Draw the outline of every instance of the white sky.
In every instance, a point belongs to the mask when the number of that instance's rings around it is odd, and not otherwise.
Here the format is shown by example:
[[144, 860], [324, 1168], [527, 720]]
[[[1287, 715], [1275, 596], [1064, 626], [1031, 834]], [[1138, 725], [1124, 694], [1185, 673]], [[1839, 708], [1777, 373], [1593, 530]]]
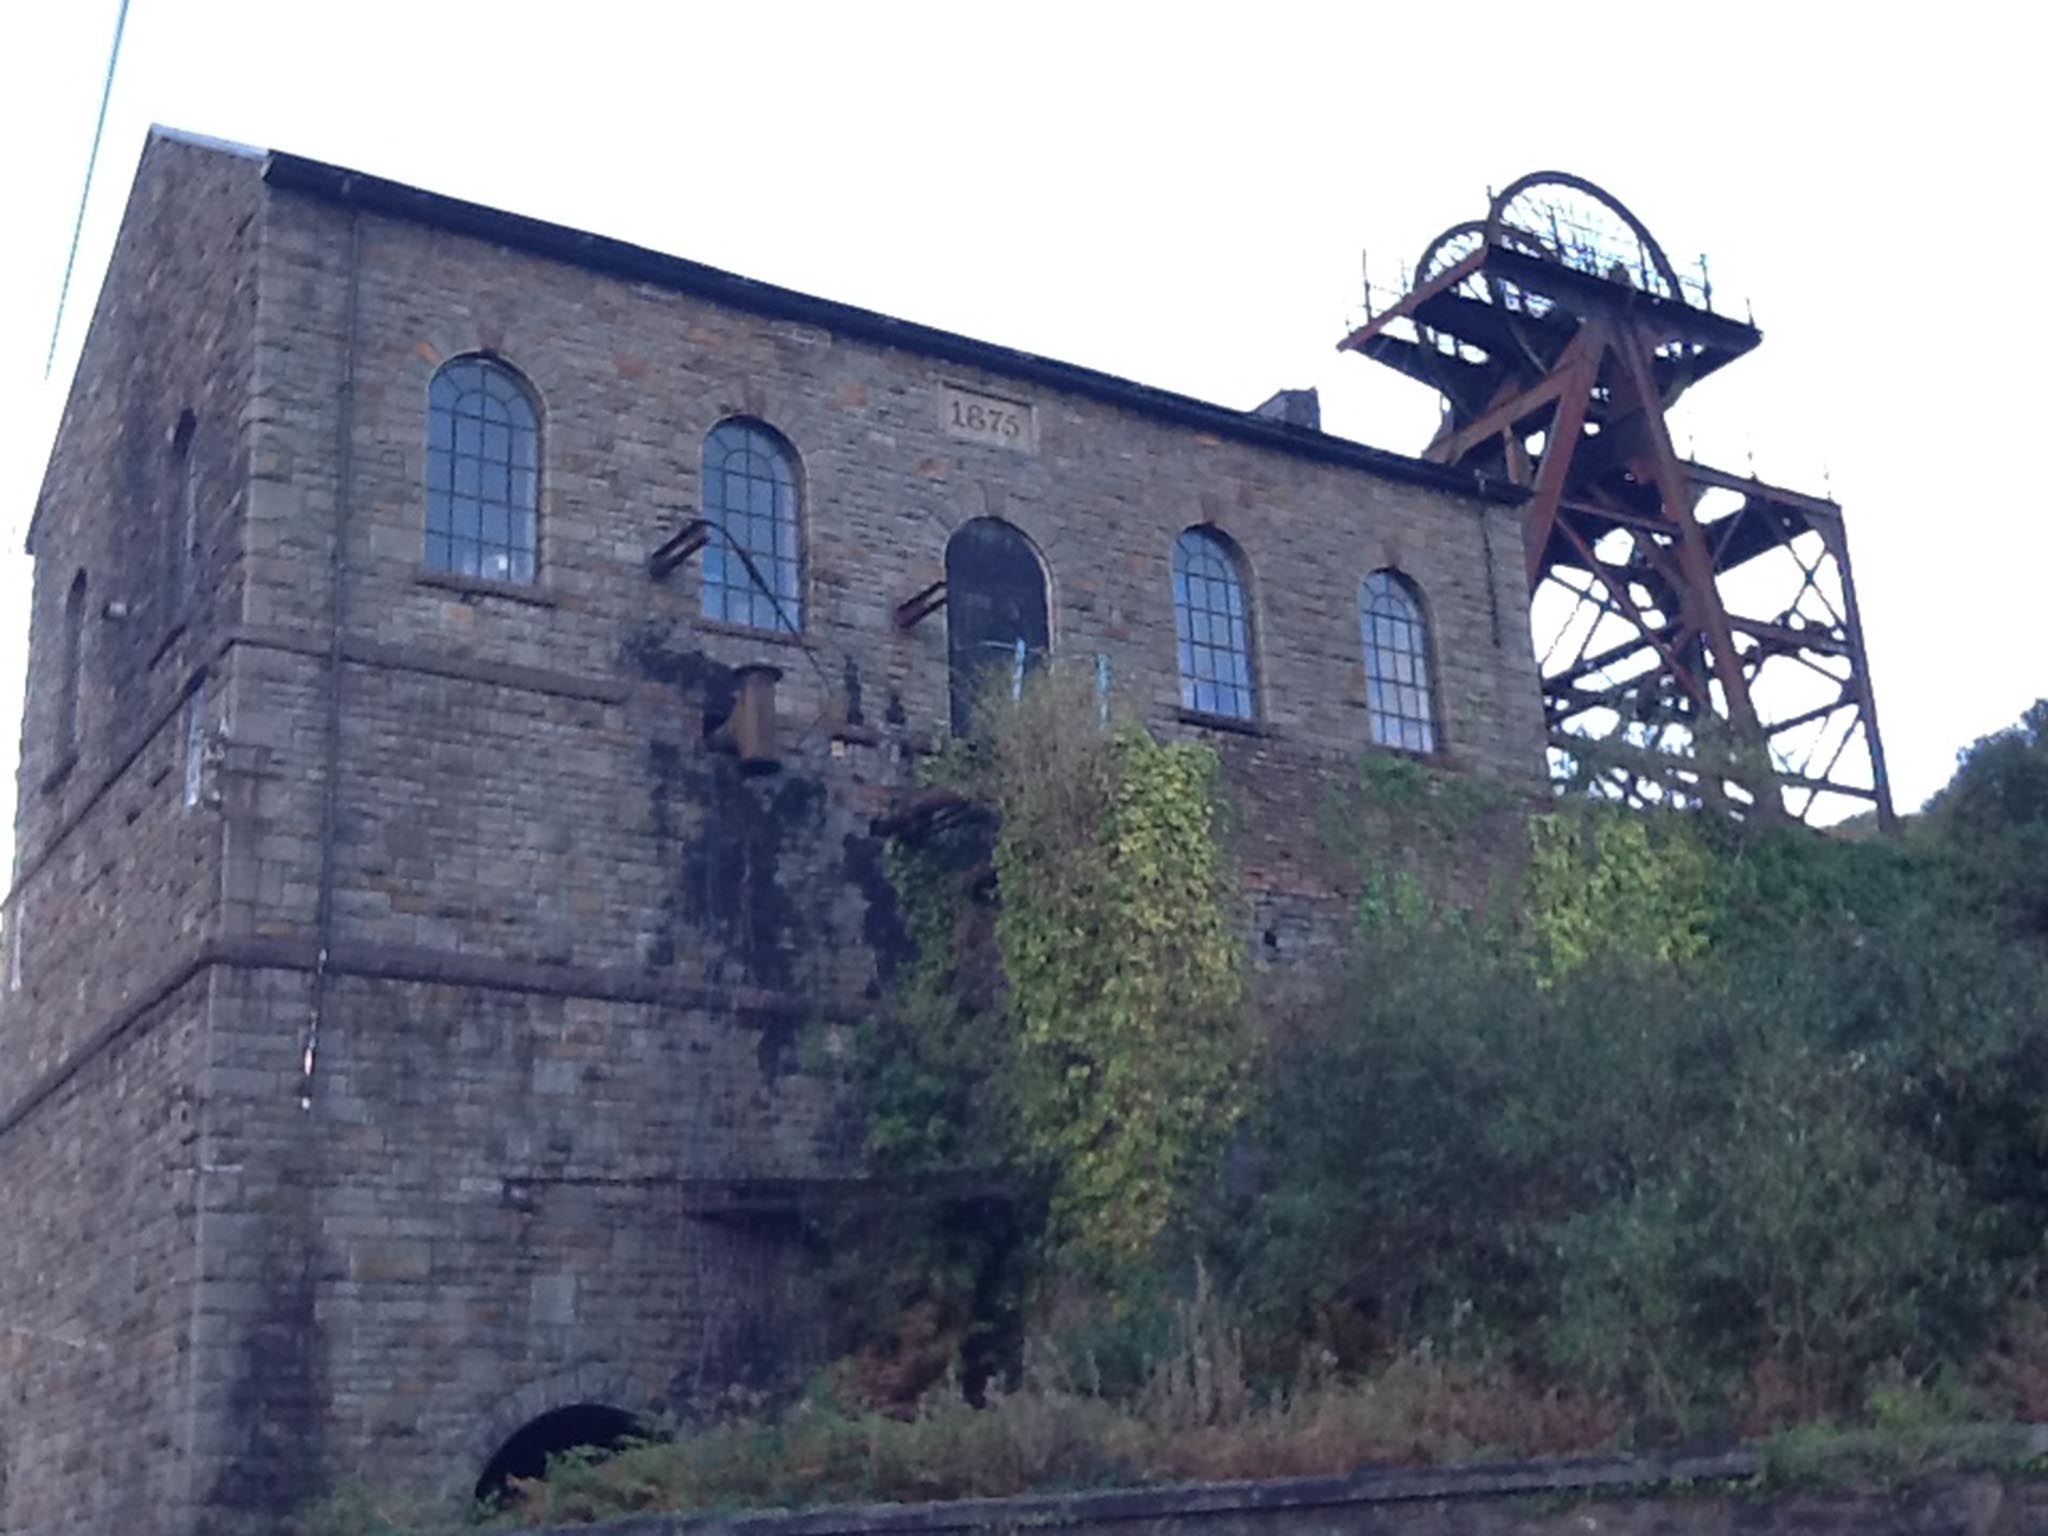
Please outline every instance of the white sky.
[[939, 5], [347, 0], [134, 0], [55, 371], [42, 370], [117, 0], [20, 1], [0, 21], [0, 207], [0, 810], [12, 792], [29, 576], [20, 541], [147, 124], [154, 122], [321, 158], [626, 239], [817, 293], [1244, 407], [1282, 386], [1322, 388], [1327, 429], [1406, 452], [1419, 449], [1436, 419], [1432, 395], [1332, 346], [1358, 307], [1361, 247], [1385, 284], [1444, 226], [1484, 214], [1486, 192], [1533, 168], [1576, 171], [1627, 201], [1682, 267], [1706, 250], [1722, 309], [1752, 301], [1766, 344], [1688, 397], [1674, 423], [1703, 459], [1844, 502], [1896, 799], [1910, 809], [1947, 779], [1958, 750], [2048, 691], [2040, 618], [2047, 539], [2039, 458], [2048, 327], [2031, 268], [2044, 241], [2039, 64], [2048, 24], [2021, 4], [1516, 5], [1090, 4], [965, 0]]

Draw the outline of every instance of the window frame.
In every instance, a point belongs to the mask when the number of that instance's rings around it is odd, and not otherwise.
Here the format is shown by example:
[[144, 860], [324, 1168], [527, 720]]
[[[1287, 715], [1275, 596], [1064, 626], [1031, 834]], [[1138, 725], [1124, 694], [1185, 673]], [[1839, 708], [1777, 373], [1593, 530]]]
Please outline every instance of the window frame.
[[[522, 371], [493, 352], [468, 352], [449, 358], [433, 371], [426, 392], [421, 570], [438, 580], [525, 589], [537, 586], [544, 579], [542, 509], [545, 490], [545, 415], [538, 392]], [[492, 421], [486, 409], [469, 416], [457, 409], [463, 401], [478, 394], [504, 408], [523, 407], [525, 420]], [[502, 470], [503, 500], [488, 499], [486, 475]], [[473, 534], [463, 527], [457, 511], [463, 502], [474, 504]], [[504, 455], [489, 454], [491, 429], [505, 430]], [[459, 392], [445, 403], [435, 397], [444, 380], [454, 378]], [[474, 463], [476, 491], [461, 491], [463, 468]], [[475, 449], [465, 451], [462, 422], [475, 421]], [[491, 516], [502, 511], [504, 537], [491, 534]], [[475, 370], [480, 383], [469, 387], [460, 382], [460, 370]], [[445, 521], [437, 529], [436, 496], [446, 499]], [[488, 384], [495, 379], [507, 387], [509, 394], [494, 394]], [[473, 550], [473, 569], [465, 567], [463, 555]], [[444, 434], [438, 426], [444, 412], [450, 425]], [[486, 568], [493, 559], [504, 562], [500, 570]], [[437, 475], [442, 457], [447, 462], [445, 475]], [[522, 463], [522, 439], [530, 462]], [[521, 505], [522, 483], [530, 487]]]
[[[1435, 756], [1442, 750], [1433, 626], [1421, 588], [1409, 575], [1392, 565], [1370, 570], [1360, 581], [1358, 592], [1359, 631], [1369, 733], [1374, 746], [1420, 756]], [[1383, 593], [1400, 602], [1404, 612], [1386, 612], [1378, 604]], [[1382, 664], [1391, 659], [1414, 673], [1404, 679], [1398, 666], [1391, 670]], [[1377, 632], [1380, 624], [1392, 627], [1384, 643]], [[1412, 641], [1398, 632], [1412, 630]]]
[[[758, 415], [736, 414], [721, 418], [704, 433], [699, 450], [698, 513], [709, 533], [700, 557], [698, 592], [700, 616], [707, 624], [800, 642], [809, 623], [807, 493], [802, 456], [788, 435]], [[764, 518], [750, 506], [735, 509], [725, 504], [733, 471], [725, 467], [734, 454], [763, 455], [780, 474], [757, 475], [743, 469], [738, 476], [748, 482], [762, 481], [771, 487], [769, 514]], [[737, 509], [750, 527], [767, 521], [771, 529], [769, 549], [739, 542], [724, 520]], [[715, 469], [711, 454], [721, 450], [721, 435], [744, 434], [744, 445], [722, 449], [725, 456]], [[737, 561], [741, 581], [727, 578], [735, 548], [747, 557]], [[734, 616], [735, 597], [745, 598], [744, 616]], [[763, 574], [776, 584], [774, 592], [763, 589]], [[763, 604], [772, 622], [758, 622]], [[788, 533], [788, 552], [782, 548], [785, 525]], [[783, 491], [788, 499], [786, 519], [783, 510]], [[714, 474], [718, 484], [717, 500], [713, 495]], [[770, 570], [761, 571], [764, 554]]]
[[[1213, 524], [1201, 523], [1185, 527], [1175, 538], [1171, 560], [1176, 666], [1182, 712], [1238, 726], [1256, 726], [1261, 718], [1261, 689], [1257, 663], [1257, 630], [1249, 562], [1238, 542]], [[1234, 664], [1229, 678], [1202, 675], [1201, 654], [1230, 656]], [[1195, 581], [1220, 587], [1225, 597], [1220, 608], [1206, 601], [1197, 608]], [[1224, 572], [1190, 570], [1187, 562], [1198, 552], [1217, 561]], [[1221, 643], [1214, 638], [1215, 624], [1220, 618], [1227, 634]], [[1233, 612], [1230, 597], [1234, 591], [1237, 606]], [[1203, 638], [1204, 622], [1210, 637]]]

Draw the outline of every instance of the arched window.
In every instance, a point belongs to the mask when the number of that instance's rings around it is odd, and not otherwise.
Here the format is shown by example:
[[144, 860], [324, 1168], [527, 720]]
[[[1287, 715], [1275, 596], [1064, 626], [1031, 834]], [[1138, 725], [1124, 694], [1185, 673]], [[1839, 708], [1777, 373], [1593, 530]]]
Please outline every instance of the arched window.
[[470, 356], [454, 359], [439, 370], [430, 385], [425, 563], [429, 569], [505, 581], [531, 582], [536, 573], [539, 436], [537, 408], [523, 383], [511, 369], [487, 357]]
[[81, 706], [86, 662], [88, 582], [82, 569], [75, 576], [66, 598], [64, 610], [63, 671], [60, 681], [58, 738], [65, 752], [75, 751], [79, 741]]
[[965, 522], [949, 539], [945, 551], [946, 609], [952, 731], [957, 735], [967, 735], [976, 698], [991, 666], [1010, 677], [1019, 666], [1035, 666], [1048, 651], [1050, 635], [1045, 573], [1036, 551], [1022, 532], [1000, 519], [984, 517]]
[[702, 458], [701, 513], [713, 529], [703, 554], [703, 613], [708, 618], [759, 629], [800, 632], [803, 624], [799, 529], [800, 499], [794, 450], [776, 431], [757, 421], [731, 418], [716, 425], [706, 437]]
[[1391, 570], [1377, 570], [1366, 577], [1361, 588], [1361, 627], [1371, 733], [1377, 744], [1418, 752], [1435, 750], [1435, 727], [1432, 707], [1428, 636], [1418, 594], [1406, 578]]
[[1199, 712], [1248, 720], [1256, 715], [1251, 665], [1249, 608], [1238, 552], [1227, 538], [1213, 529], [1195, 526], [1180, 534], [1174, 549], [1173, 576], [1182, 706]]

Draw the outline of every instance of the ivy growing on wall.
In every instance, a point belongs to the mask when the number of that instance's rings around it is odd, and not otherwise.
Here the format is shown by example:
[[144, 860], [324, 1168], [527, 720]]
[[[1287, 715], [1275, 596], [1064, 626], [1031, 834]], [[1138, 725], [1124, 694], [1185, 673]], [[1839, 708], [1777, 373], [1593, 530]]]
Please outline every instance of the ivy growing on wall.
[[942, 829], [897, 839], [889, 864], [918, 954], [865, 1075], [871, 1103], [870, 1153], [899, 1167], [988, 1159], [1040, 1179], [1049, 1196], [1049, 1239], [1066, 1260], [1105, 1275], [1146, 1256], [1168, 1230], [1237, 1121], [1248, 1046], [1239, 945], [1225, 913], [1228, 894], [1215, 754], [1197, 743], [1161, 744], [1135, 725], [1105, 725], [1087, 678], [1049, 670], [1034, 676], [1017, 699], [994, 693], [977, 710], [973, 739], [946, 744], [926, 769], [932, 787], [953, 792]]
[[1030, 1154], [1055, 1171], [1052, 1212], [1055, 1234], [1086, 1260], [1110, 1267], [1143, 1257], [1172, 1222], [1195, 1173], [1215, 1154], [1242, 1109], [1237, 1097], [1246, 1049], [1237, 945], [1224, 917], [1215, 792], [1216, 759], [1208, 748], [1186, 743], [1163, 745], [1133, 726], [1110, 737], [1096, 825], [1075, 828], [1062, 845], [1047, 847], [1029, 815], [1006, 819], [995, 850], [1001, 906], [996, 926], [1018, 1044], [1020, 1128]]
[[1552, 980], [1596, 960], [1681, 963], [1697, 959], [1706, 951], [1715, 914], [1715, 867], [1691, 822], [1675, 816], [1656, 818], [1617, 806], [1588, 806], [1530, 818], [1530, 855], [1523, 886], [1524, 911], [1539, 975]]

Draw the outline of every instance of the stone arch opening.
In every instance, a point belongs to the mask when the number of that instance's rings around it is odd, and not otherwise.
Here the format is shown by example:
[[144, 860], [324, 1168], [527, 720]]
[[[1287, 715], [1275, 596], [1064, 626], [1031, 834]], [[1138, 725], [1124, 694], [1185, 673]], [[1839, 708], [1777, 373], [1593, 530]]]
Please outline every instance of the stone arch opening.
[[954, 532], [946, 546], [945, 563], [951, 723], [955, 735], [965, 734], [970, 726], [973, 701], [988, 668], [1035, 665], [1050, 648], [1050, 628], [1046, 573], [1036, 549], [1022, 532], [1002, 519], [983, 517], [969, 521]]
[[546, 1476], [549, 1459], [573, 1450], [589, 1449], [600, 1459], [618, 1451], [630, 1440], [646, 1438], [649, 1431], [639, 1418], [628, 1411], [601, 1403], [587, 1402], [563, 1406], [541, 1414], [514, 1431], [490, 1458], [477, 1482], [474, 1495], [481, 1503], [498, 1504], [514, 1479], [538, 1480]]

